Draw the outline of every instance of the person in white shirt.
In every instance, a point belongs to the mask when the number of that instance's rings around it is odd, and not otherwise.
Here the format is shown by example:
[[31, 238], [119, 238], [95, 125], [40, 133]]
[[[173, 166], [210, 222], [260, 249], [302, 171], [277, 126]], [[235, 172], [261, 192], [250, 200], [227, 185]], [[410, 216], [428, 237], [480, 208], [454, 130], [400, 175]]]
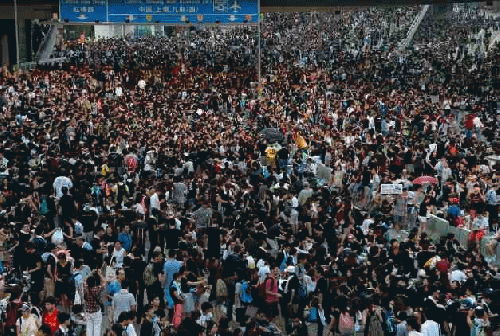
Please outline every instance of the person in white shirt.
[[450, 282], [453, 283], [453, 282], [464, 283], [467, 279], [467, 277], [463, 270], [463, 266], [459, 264], [457, 269], [453, 270], [450, 275]]
[[422, 336], [440, 336], [440, 327], [438, 323], [430, 319], [430, 318], [435, 315], [432, 313], [432, 309], [427, 309], [425, 313], [423, 314], [423, 318], [425, 318], [425, 322], [421, 325], [421, 332]]
[[290, 199], [291, 207], [291, 213], [290, 217], [289, 222], [293, 229], [294, 233], [297, 233], [298, 231], [298, 221], [299, 211], [296, 209], [299, 207], [299, 203], [298, 199], [295, 194], [291, 200]]
[[204, 328], [208, 328], [208, 322], [212, 320], [213, 316], [213, 308], [212, 304], [206, 302], [201, 305], [200, 316], [197, 320], [196, 323], [200, 326]]
[[369, 233], [370, 227], [374, 222], [374, 219], [369, 217], [371, 216], [368, 214], [362, 223], [361, 227], [361, 231], [362, 229], [364, 235], [366, 235]]
[[65, 187], [69, 190], [73, 187], [73, 183], [72, 183], [71, 179], [63, 175], [61, 175], [54, 180], [53, 186], [56, 196], [56, 198], [61, 198], [63, 195], [62, 189]]
[[129, 292], [130, 282], [128, 281], [122, 281], [122, 288], [119, 292], [115, 293], [112, 299], [112, 306], [114, 314], [114, 322], [118, 321], [120, 314], [124, 312], [134, 312], [136, 309], [136, 301], [133, 294]]
[[155, 209], [158, 211], [162, 210], [161, 209], [161, 206], [160, 199], [158, 191], [155, 191], [151, 197], [150, 198], [150, 206], [151, 210]]
[[135, 317], [133, 312], [124, 312], [119, 315], [118, 322], [122, 327], [123, 329], [123, 336], [137, 336], [133, 323]]
[[122, 246], [121, 242], [117, 241], [114, 244], [114, 249], [112, 254], [112, 258], [113, 264], [115, 268], [122, 268], [123, 266], [124, 258], [126, 254], [126, 251]]
[[31, 311], [31, 307], [25, 304], [21, 308], [22, 313], [21, 317], [17, 319], [16, 323], [17, 335], [22, 336], [35, 336], [38, 330], [41, 325], [40, 319], [34, 315]]
[[266, 260], [261, 259], [257, 264], [258, 269], [259, 267], [258, 273], [260, 281], [264, 281], [267, 277], [267, 274], [271, 272], [270, 269], [270, 267]]
[[140, 90], [144, 90], [146, 86], [146, 84], [145, 80], [141, 79], [142, 80], [139, 80], [137, 85]]
[[480, 212], [480, 214], [479, 212], [474, 220], [473, 219], [472, 228], [474, 230], [487, 230], [488, 228], [488, 218], [484, 216], [482, 212]]

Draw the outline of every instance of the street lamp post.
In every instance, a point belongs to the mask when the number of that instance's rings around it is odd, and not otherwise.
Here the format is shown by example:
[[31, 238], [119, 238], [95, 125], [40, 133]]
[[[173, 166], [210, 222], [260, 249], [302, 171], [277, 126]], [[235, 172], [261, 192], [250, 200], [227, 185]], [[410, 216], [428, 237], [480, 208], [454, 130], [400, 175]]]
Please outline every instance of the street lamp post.
[[15, 34], [16, 52], [16, 64], [19, 64], [19, 45], [18, 26], [18, 17], [17, 4], [17, 0], [14, 0], [14, 12], [15, 16], [14, 21], [15, 19]]
[[258, 70], [258, 77], [259, 85], [261, 82], [261, 15], [260, 0], [258, 0], [258, 18], [257, 22], [258, 26]]

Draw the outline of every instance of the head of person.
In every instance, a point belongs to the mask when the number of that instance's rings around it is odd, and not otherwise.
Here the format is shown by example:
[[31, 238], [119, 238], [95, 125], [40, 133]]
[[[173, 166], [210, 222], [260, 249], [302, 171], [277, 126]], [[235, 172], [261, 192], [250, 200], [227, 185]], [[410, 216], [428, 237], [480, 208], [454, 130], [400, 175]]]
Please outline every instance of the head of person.
[[65, 253], [59, 253], [58, 256], [58, 260], [62, 263], [66, 263], [67, 259], [67, 257]]
[[121, 268], [119, 269], [118, 270], [116, 274], [117, 278], [118, 281], [123, 283], [126, 278], [125, 269]]
[[204, 302], [201, 306], [201, 310], [204, 315], [206, 315], [210, 313], [213, 309], [213, 308], [212, 304], [208, 302]]
[[122, 245], [120, 241], [116, 241], [114, 244], [114, 250], [116, 251], [120, 251], [122, 247]]
[[30, 254], [34, 254], [36, 252], [35, 245], [34, 246], [33, 242], [27, 242], [25, 245], [25, 247], [26, 253]]
[[54, 312], [56, 307], [56, 301], [54, 297], [49, 297], [45, 302], [44, 307], [45, 305], [45, 310], [50, 313]]
[[58, 316], [58, 320], [60, 324], [60, 325], [69, 326], [70, 322], [70, 315], [64, 312], [60, 312]]
[[150, 305], [156, 309], [160, 308], [161, 300], [159, 296], [155, 296], [152, 301]]
[[417, 331], [417, 333], [420, 329], [420, 327], [416, 318], [412, 317], [413, 318], [408, 319], [407, 323], [408, 325], [408, 330], [411, 331]]
[[148, 320], [153, 320], [155, 313], [156, 309], [152, 306], [154, 305], [146, 305], [144, 309], [145, 313], [144, 312], [144, 317]]
[[24, 303], [20, 310], [22, 314], [22, 315], [24, 318], [28, 318], [31, 314], [31, 307], [29, 305], [25, 304]]

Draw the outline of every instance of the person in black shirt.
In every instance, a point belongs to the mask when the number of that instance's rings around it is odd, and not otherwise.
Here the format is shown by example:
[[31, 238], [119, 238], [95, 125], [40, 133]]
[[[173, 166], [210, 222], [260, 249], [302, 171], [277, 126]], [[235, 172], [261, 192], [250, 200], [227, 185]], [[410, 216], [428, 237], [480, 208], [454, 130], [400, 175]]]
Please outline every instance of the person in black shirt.
[[284, 146], [279, 150], [278, 154], [279, 164], [277, 168], [279, 173], [282, 169], [285, 175], [286, 175], [288, 159], [289, 155], [289, 151], [287, 147], [285, 146]]
[[133, 249], [127, 276], [127, 278], [131, 280], [131, 286], [130, 291], [133, 293], [137, 293], [138, 296], [137, 301], [137, 310], [139, 321], [142, 313], [144, 298], [144, 292], [145, 286], [143, 276], [146, 267], [146, 263], [142, 260], [140, 251], [136, 246]]
[[43, 288], [43, 278], [44, 274], [43, 267], [43, 262], [40, 256], [36, 251], [34, 244], [31, 242], [27, 242], [25, 246], [26, 253], [26, 257], [23, 261], [22, 267], [31, 277], [31, 287], [30, 291], [34, 293], [39, 293]]
[[83, 228], [84, 236], [86, 240], [90, 240], [91, 237], [94, 229], [95, 229], [95, 222], [97, 218], [97, 214], [93, 211], [85, 211], [81, 214], [80, 219], [81, 224], [82, 222]]
[[145, 307], [145, 311], [141, 321], [141, 327], [140, 336], [147, 336], [156, 335], [155, 332], [155, 328], [159, 328], [159, 326], [155, 326], [156, 321], [154, 321], [155, 310], [154, 309], [150, 304]]
[[113, 243], [117, 241], [118, 240], [117, 235], [114, 229], [114, 226], [112, 225], [107, 225], [106, 227], [104, 237], [103, 235], [102, 240], [106, 243]]
[[[164, 261], [160, 251], [154, 251], [152, 260], [153, 274], [154, 280], [152, 284], [145, 283], [146, 290], [149, 302], [153, 302], [154, 298], [159, 298], [161, 303], [159, 304], [163, 307], [165, 303], [164, 300], [164, 292], [162, 286], [162, 280], [164, 276], [163, 267]], [[145, 274], [146, 269], [146, 265], [142, 274]], [[144, 275], [143, 277], [143, 282], [145, 282]]]
[[[167, 249], [174, 249], [174, 250], [179, 248], [179, 242], [182, 235], [181, 231], [176, 228], [175, 224], [175, 219], [170, 219], [168, 224], [169, 224], [168, 230], [167, 228], [165, 236], [166, 240], [166, 245]], [[160, 245], [162, 248], [163, 250], [163, 246]]]
[[63, 196], [62, 196], [59, 201], [59, 205], [61, 208], [61, 221], [64, 222], [71, 222], [71, 218], [72, 218], [75, 212], [75, 204], [73, 198], [73, 197], [69, 192], [68, 188], [64, 187], [62, 189]]

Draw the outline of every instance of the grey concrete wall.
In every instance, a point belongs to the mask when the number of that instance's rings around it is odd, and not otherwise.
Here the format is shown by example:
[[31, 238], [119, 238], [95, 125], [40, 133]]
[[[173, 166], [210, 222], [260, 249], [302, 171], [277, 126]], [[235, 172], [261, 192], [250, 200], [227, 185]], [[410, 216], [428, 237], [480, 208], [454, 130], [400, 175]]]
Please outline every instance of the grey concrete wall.
[[[19, 49], [19, 62], [27, 62], [29, 58], [28, 52], [32, 49], [27, 46], [31, 39], [26, 35], [31, 33], [31, 27], [26, 27], [26, 20], [50, 20], [52, 17], [52, 13], [58, 13], [59, 9], [58, 5], [50, 4], [41, 4], [37, 5], [18, 5], [18, 27]], [[12, 0], [12, 5], [7, 5], [3, 2], [0, 6], [0, 20], [13, 20], [15, 16], [14, 6]], [[15, 49], [15, 39], [8, 39], [9, 46], [13, 44]], [[9, 61], [13, 64], [15, 63], [15, 59]], [[0, 36], [4, 34], [0, 29]]]

